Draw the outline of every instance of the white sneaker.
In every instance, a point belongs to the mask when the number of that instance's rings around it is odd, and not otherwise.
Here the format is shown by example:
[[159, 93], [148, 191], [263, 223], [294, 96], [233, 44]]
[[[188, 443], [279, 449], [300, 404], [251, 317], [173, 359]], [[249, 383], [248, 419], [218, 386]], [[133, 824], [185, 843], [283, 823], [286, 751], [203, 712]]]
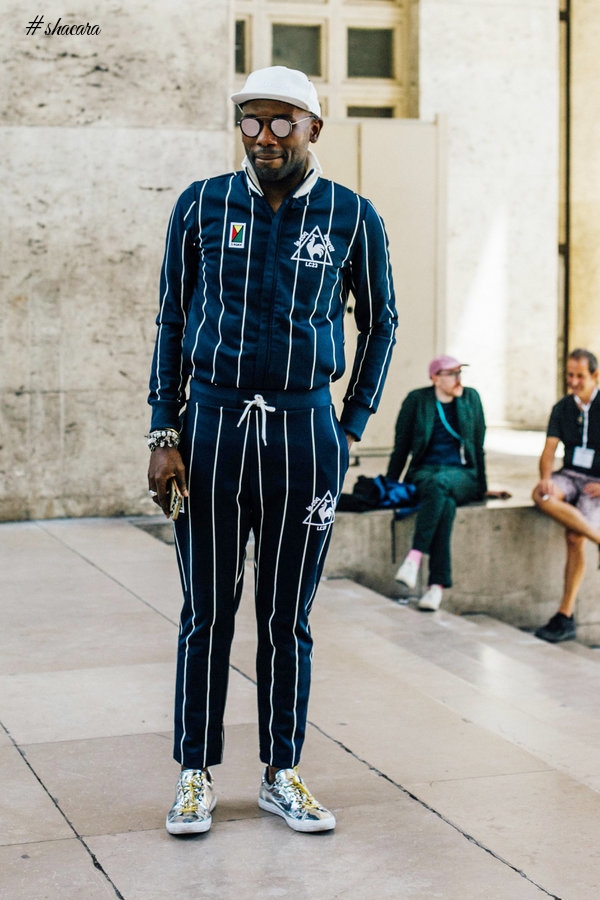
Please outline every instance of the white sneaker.
[[420, 599], [417, 607], [422, 610], [433, 611], [437, 611], [440, 605], [442, 598], [442, 588], [438, 585], [432, 585]]
[[414, 588], [416, 585], [420, 565], [414, 558], [407, 557], [401, 565], [395, 575], [395, 580], [404, 584], [410, 588]]

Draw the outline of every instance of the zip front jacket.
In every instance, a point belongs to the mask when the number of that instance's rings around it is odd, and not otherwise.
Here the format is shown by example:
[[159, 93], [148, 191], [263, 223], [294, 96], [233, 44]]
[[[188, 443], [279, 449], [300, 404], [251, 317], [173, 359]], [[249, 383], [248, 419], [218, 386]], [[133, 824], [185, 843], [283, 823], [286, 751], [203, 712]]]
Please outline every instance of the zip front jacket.
[[[433, 434], [436, 411], [436, 398], [434, 385], [410, 391], [403, 402], [396, 422], [394, 450], [391, 455], [386, 476], [398, 481], [410, 455], [410, 461], [404, 480], [411, 483], [414, 475], [424, 463], [429, 443]], [[480, 396], [474, 388], [464, 387], [462, 395], [455, 400], [459, 426], [459, 431], [463, 441], [467, 465], [473, 468], [478, 481], [482, 498], [487, 490], [484, 444], [486, 428], [484, 414]]]
[[190, 377], [204, 383], [252, 391], [307, 391], [322, 387], [341, 377], [345, 371], [343, 319], [350, 292], [354, 297], [354, 313], [359, 333], [356, 353], [340, 420], [345, 430], [360, 439], [369, 415], [377, 409], [391, 355], [397, 318], [385, 226], [370, 202], [344, 187], [321, 177], [317, 159], [310, 153], [312, 167], [301, 186], [273, 213], [247, 160], [243, 170], [191, 184], [178, 199], [169, 221], [161, 279], [157, 337], [150, 380], [151, 428], [179, 427], [179, 415], [186, 401], [186, 388]]

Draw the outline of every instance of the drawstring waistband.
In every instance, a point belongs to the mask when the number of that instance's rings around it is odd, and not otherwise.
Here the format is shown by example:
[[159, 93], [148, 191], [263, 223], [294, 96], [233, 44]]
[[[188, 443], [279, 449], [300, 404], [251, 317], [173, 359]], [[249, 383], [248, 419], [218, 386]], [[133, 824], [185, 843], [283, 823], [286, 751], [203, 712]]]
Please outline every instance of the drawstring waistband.
[[255, 409], [261, 413], [261, 433], [262, 441], [266, 446], [266, 423], [267, 413], [295, 412], [300, 410], [313, 409], [332, 406], [329, 385], [306, 391], [279, 391], [264, 389], [264, 393], [254, 393], [254, 399], [247, 399], [255, 389], [232, 388], [204, 383], [191, 379], [189, 394], [190, 401], [209, 408], [217, 408], [235, 411], [242, 410], [238, 423], [238, 428], [247, 417], [251, 409]]
[[232, 388], [200, 382], [191, 378], [189, 388], [189, 397], [191, 401], [213, 408], [243, 409], [249, 401], [248, 397], [261, 395], [266, 403], [275, 407], [277, 413], [328, 406], [332, 404], [329, 385], [314, 389], [302, 391], [278, 390], [253, 386], [249, 388]]
[[255, 407], [261, 412], [261, 437], [264, 445], [267, 446], [266, 433], [266, 416], [267, 412], [276, 412], [276, 407], [267, 405], [264, 397], [260, 394], [255, 394], [253, 400], [244, 400], [245, 407], [236, 426], [239, 427], [250, 412], [251, 409]]

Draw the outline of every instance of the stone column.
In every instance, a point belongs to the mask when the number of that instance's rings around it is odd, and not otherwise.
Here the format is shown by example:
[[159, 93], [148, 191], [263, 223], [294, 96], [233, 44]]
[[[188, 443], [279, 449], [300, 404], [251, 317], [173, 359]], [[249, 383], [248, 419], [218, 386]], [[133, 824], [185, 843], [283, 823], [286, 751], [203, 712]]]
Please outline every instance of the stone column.
[[600, 37], [600, 5], [594, 0], [571, 0], [571, 146], [570, 151], [571, 195], [571, 232], [570, 307], [569, 350], [581, 345], [600, 355], [600, 158], [598, 148], [600, 144], [600, 57], [598, 52]]
[[419, 11], [419, 76], [420, 118], [430, 119], [443, 112], [448, 119], [448, 204], [446, 333], [438, 346], [471, 363], [465, 381], [481, 390], [489, 422], [531, 428], [544, 427], [557, 387], [558, 288], [557, 281], [558, 156], [558, 5], [544, 0], [421, 0]]

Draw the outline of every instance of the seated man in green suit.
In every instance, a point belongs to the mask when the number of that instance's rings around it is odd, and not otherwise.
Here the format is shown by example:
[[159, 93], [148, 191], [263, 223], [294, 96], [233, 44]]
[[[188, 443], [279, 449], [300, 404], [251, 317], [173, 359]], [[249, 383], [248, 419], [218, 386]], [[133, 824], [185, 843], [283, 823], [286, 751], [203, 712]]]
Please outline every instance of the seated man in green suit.
[[398, 481], [410, 457], [404, 481], [416, 485], [419, 506], [411, 549], [395, 576], [398, 581], [411, 588], [415, 587], [423, 554], [429, 554], [429, 570], [428, 589], [417, 604], [421, 610], [437, 610], [441, 602], [443, 588], [452, 586], [450, 542], [456, 507], [488, 497], [507, 497], [506, 492], [487, 492], [484, 451], [485, 421], [481, 400], [476, 390], [462, 385], [461, 370], [465, 364], [450, 356], [442, 355], [432, 360], [428, 371], [433, 385], [411, 391], [402, 404], [396, 423], [394, 447], [386, 475]]

